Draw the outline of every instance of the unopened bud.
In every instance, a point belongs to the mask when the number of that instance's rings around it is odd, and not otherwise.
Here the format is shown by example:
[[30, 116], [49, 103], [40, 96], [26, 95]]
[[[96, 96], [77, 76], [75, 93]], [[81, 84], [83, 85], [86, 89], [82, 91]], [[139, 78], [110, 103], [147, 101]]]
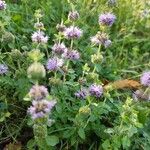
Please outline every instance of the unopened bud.
[[34, 62], [34, 63], [30, 65], [27, 71], [28, 77], [34, 80], [38, 80], [45, 77], [46, 73], [44, 66], [40, 63], [36, 62]]

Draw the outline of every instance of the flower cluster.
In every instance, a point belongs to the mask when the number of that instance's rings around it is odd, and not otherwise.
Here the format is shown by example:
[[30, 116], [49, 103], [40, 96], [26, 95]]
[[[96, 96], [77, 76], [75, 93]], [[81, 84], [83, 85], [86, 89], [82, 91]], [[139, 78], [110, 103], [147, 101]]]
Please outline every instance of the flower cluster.
[[141, 83], [142, 85], [150, 87], [150, 71], [146, 72], [144, 72], [141, 77]]
[[48, 96], [48, 92], [47, 88], [46, 88], [43, 86], [35, 85], [30, 89], [29, 94], [29, 95], [32, 99], [36, 100], [40, 100]]
[[77, 27], [73, 26], [69, 26], [71, 27], [66, 28], [63, 33], [64, 33], [65, 38], [70, 39], [76, 39], [80, 38], [83, 34], [83, 31]]
[[91, 85], [90, 85], [89, 89], [82, 89], [76, 92], [75, 95], [76, 97], [82, 99], [86, 99], [88, 95], [89, 96], [90, 95], [91, 96], [95, 96], [93, 97], [100, 98], [102, 96], [103, 92], [103, 87], [101, 85], [93, 84]]
[[[70, 60], [78, 60], [80, 57], [80, 55], [78, 51], [73, 49], [73, 40], [81, 37], [83, 33], [83, 31], [77, 27], [73, 25], [66, 27], [61, 21], [61, 24], [57, 24], [57, 26], [56, 27], [59, 32], [58, 34], [58, 38], [52, 47], [52, 51], [54, 55], [53, 57], [48, 59], [46, 66], [47, 70], [51, 71], [55, 71], [62, 67], [65, 62], [65, 60], [69, 59]], [[76, 11], [70, 11], [68, 15], [68, 19], [73, 22], [77, 20], [79, 17], [79, 13]], [[60, 41], [64, 38], [71, 40], [71, 44], [70, 48], [67, 48], [64, 43], [64, 42]], [[66, 69], [68, 67], [67, 65]]]
[[0, 74], [2, 75], [7, 73], [8, 71], [8, 66], [4, 65], [5, 64], [0, 64]]
[[76, 21], [79, 17], [79, 13], [76, 11], [70, 11], [68, 15], [68, 19], [72, 21]]
[[101, 96], [103, 93], [103, 87], [100, 85], [99, 85], [94, 84], [90, 86], [89, 91], [91, 95], [97, 97], [97, 98], [101, 97]]
[[107, 35], [107, 34], [99, 32], [95, 35], [96, 36], [91, 37], [91, 40], [92, 44], [97, 45], [104, 45], [105, 48], [109, 47], [111, 44], [112, 43], [111, 40], [110, 41]]
[[82, 89], [80, 90], [75, 93], [75, 95], [76, 97], [82, 99], [86, 99], [86, 98], [88, 95], [88, 91], [86, 89]]
[[78, 51], [76, 50], [69, 50], [65, 52], [62, 56], [67, 59], [74, 60], [78, 60], [80, 57], [80, 55]]
[[116, 19], [116, 16], [114, 14], [110, 13], [103, 13], [105, 14], [100, 14], [99, 19], [99, 24], [101, 25], [108, 26], [112, 26]]
[[37, 31], [34, 32], [31, 37], [32, 41], [33, 42], [39, 44], [46, 44], [48, 41], [48, 36], [44, 35], [46, 34], [41, 30], [45, 30], [44, 25], [41, 21], [40, 23], [40, 19], [42, 16], [41, 12], [39, 10], [35, 12], [37, 13], [35, 14], [37, 21], [34, 25], [34, 26]]
[[5, 10], [6, 9], [6, 5], [5, 1], [1, 0], [0, 1], [0, 10]]
[[63, 42], [61, 43], [55, 43], [52, 48], [53, 52], [57, 54], [62, 54], [66, 52], [67, 50], [67, 49], [64, 43]]
[[48, 36], [46, 36], [45, 37], [44, 32], [40, 31], [35, 32], [33, 33], [31, 39], [32, 37], [32, 42], [38, 43], [42, 43], [46, 44], [48, 40]]
[[52, 57], [54, 58], [50, 58], [48, 61], [46, 66], [47, 70], [51, 71], [55, 71], [59, 69], [61, 67], [62, 67], [64, 62], [62, 61], [64, 60], [57, 57]]
[[32, 107], [31, 105], [28, 109], [28, 112], [31, 116], [33, 120], [40, 118], [46, 117], [51, 111], [54, 106], [55, 106], [56, 102], [56, 101], [53, 100], [49, 101], [44, 99], [40, 101], [34, 101], [36, 100], [32, 101]]

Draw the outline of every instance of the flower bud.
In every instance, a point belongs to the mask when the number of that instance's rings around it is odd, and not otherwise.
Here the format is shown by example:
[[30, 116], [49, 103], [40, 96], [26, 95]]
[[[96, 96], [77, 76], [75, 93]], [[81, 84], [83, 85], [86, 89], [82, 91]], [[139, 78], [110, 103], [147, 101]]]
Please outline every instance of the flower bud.
[[46, 73], [44, 66], [40, 63], [36, 62], [34, 62], [34, 63], [30, 65], [27, 71], [28, 77], [34, 80], [38, 80], [45, 77]]
[[63, 82], [58, 78], [49, 78], [49, 83], [52, 85], [59, 85]]
[[28, 53], [29, 58], [33, 60], [33, 61], [37, 61], [41, 60], [44, 56], [44, 54], [39, 51], [41, 50], [37, 49], [34, 49]]
[[103, 59], [103, 56], [100, 54], [95, 54], [91, 56], [91, 62], [94, 63], [101, 63]]
[[66, 28], [67, 27], [63, 24], [57, 24], [56, 29], [60, 32], [64, 32]]
[[35, 22], [34, 28], [38, 30], [40, 29], [43, 30], [44, 28], [44, 24], [41, 22], [37, 22], [36, 24]]
[[87, 80], [91, 81], [99, 79], [98, 78], [98, 74], [96, 73], [89, 73], [87, 76]]
[[15, 37], [14, 36], [11, 32], [4, 32], [4, 34], [2, 36], [2, 41], [5, 45], [6, 44], [14, 42]]
[[91, 110], [89, 107], [90, 106], [82, 106], [84, 107], [80, 107], [79, 112], [81, 114], [90, 114]]
[[44, 124], [34, 124], [33, 128], [34, 134], [35, 137], [40, 139], [44, 139], [47, 135], [47, 126]]
[[79, 17], [79, 13], [76, 11], [70, 11], [68, 17], [69, 20], [72, 21], [76, 21]]
[[79, 78], [79, 80], [78, 81], [80, 85], [82, 85], [86, 83], [86, 78]]
[[10, 54], [14, 61], [15, 59], [16, 61], [22, 58], [22, 53], [17, 49], [13, 49]]

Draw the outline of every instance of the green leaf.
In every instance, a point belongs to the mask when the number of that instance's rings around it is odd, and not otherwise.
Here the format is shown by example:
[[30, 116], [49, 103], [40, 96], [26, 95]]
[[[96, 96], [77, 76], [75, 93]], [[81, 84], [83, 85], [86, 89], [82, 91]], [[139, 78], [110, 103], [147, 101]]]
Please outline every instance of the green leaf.
[[5, 118], [4, 116], [0, 118], [0, 122], [2, 122], [6, 119]]
[[32, 139], [28, 141], [27, 146], [28, 149], [33, 150], [35, 145], [35, 143], [34, 139]]
[[130, 139], [126, 136], [125, 135], [122, 139], [122, 144], [124, 149], [127, 149], [130, 145]]
[[84, 141], [85, 137], [85, 132], [83, 128], [81, 128], [78, 130], [78, 134]]
[[47, 136], [46, 141], [49, 146], [54, 146], [58, 144], [59, 142], [59, 138], [56, 136]]
[[110, 141], [108, 139], [104, 141], [102, 145], [103, 149], [106, 150], [110, 149], [111, 145], [110, 146]]

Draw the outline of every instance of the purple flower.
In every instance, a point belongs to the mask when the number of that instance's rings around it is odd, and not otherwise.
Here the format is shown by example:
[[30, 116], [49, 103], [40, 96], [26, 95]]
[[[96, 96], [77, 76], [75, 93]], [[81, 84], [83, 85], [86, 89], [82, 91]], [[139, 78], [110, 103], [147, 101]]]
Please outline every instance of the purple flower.
[[140, 81], [141, 79], [141, 84], [145, 86], [148, 86], [149, 88], [150, 84], [150, 71], [146, 72], [145, 71], [142, 75]]
[[34, 85], [30, 90], [29, 94], [32, 99], [36, 100], [40, 100], [46, 97], [47, 95], [48, 97], [48, 92], [47, 88], [43, 87], [45, 86]]
[[103, 87], [100, 85], [99, 85], [94, 84], [90, 86], [89, 91], [91, 95], [97, 97], [97, 98], [101, 97], [101, 96], [103, 93]]
[[1, 0], [0, 1], [0, 10], [5, 10], [6, 9], [6, 5], [5, 1]]
[[100, 24], [108, 26], [112, 26], [116, 19], [116, 16], [114, 14], [108, 13], [104, 13], [106, 14], [101, 14], [99, 17], [99, 24]]
[[77, 27], [71, 26], [67, 28], [66, 28], [64, 32], [64, 34], [65, 38], [69, 39], [73, 39], [80, 38], [82, 36], [83, 32], [82, 30]]
[[65, 43], [55, 43], [52, 48], [53, 52], [57, 53], [58, 54], [62, 54], [67, 51], [67, 49], [65, 45], [63, 44]]
[[31, 37], [32, 38], [32, 42], [39, 43], [47, 43], [48, 39], [48, 36], [45, 36], [44, 33], [45, 32], [39, 31], [35, 32], [34, 32]]
[[62, 57], [72, 60], [78, 60], [80, 57], [80, 55], [78, 51], [76, 50], [69, 50], [65, 52], [62, 56]]
[[82, 89], [78, 91], [75, 93], [75, 96], [80, 99], [86, 99], [86, 98], [88, 95], [88, 91], [86, 89]]
[[76, 21], [79, 17], [79, 13], [76, 11], [70, 11], [68, 17], [68, 19], [72, 21]]
[[60, 59], [56, 57], [52, 58], [50, 58], [47, 63], [47, 68], [49, 71], [53, 71], [58, 70], [61, 66], [62, 68], [64, 61], [63, 63], [63, 59]]
[[8, 67], [6, 65], [2, 64], [0, 64], [0, 74], [3, 75], [1, 74], [6, 74], [8, 71]]
[[28, 112], [31, 116], [33, 120], [40, 118], [46, 117], [51, 111], [54, 106], [55, 106], [56, 102], [57, 101], [52, 100], [54, 101], [50, 101], [43, 99], [45, 100], [37, 101], [33, 101], [32, 104], [33, 105], [28, 108]]

